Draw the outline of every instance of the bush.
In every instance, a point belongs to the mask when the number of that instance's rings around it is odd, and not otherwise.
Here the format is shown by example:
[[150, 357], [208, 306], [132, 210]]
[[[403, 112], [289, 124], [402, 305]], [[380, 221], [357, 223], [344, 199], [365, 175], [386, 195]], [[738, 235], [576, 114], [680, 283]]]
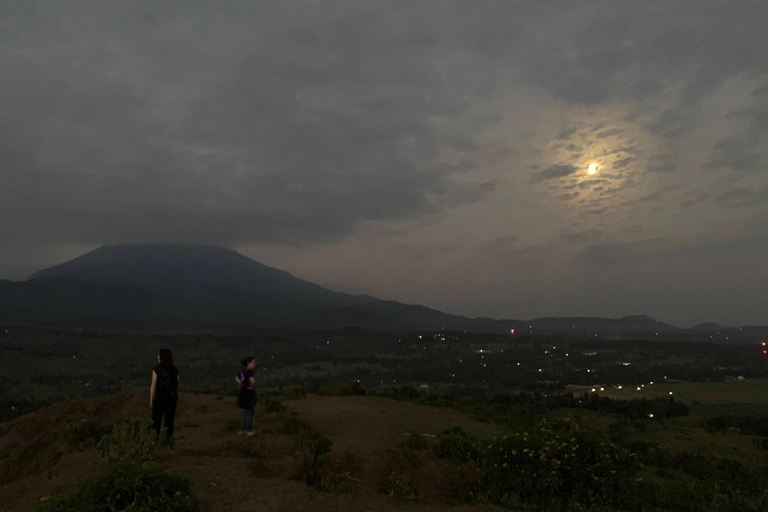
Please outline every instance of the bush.
[[283, 427], [281, 428], [281, 432], [292, 436], [299, 433], [303, 430], [312, 430], [312, 428], [306, 423], [294, 417], [290, 417], [285, 419], [283, 423]]
[[324, 488], [322, 470], [326, 462], [327, 455], [331, 452], [332, 441], [321, 433], [313, 429], [306, 423], [296, 418], [292, 417], [285, 419], [281, 431], [293, 437], [293, 450], [299, 454], [301, 466], [296, 478], [303, 480], [307, 485], [319, 488]]
[[768, 417], [758, 417], [722, 415], [708, 419], [706, 428], [710, 431], [726, 431], [730, 430], [738, 432], [742, 434], [764, 437], [768, 437]]
[[[481, 497], [499, 505], [521, 501], [534, 504], [548, 510], [568, 509], [576, 504], [585, 507], [623, 506], [635, 490], [635, 477], [640, 466], [636, 456], [625, 447], [613, 442], [603, 434], [579, 431], [573, 423], [564, 421], [552, 426], [543, 420], [535, 428], [483, 442], [467, 434], [456, 426], [440, 435], [434, 448], [435, 456], [464, 465], [467, 474], [461, 476], [467, 496]], [[466, 480], [470, 475], [474, 481]]]
[[453, 462], [463, 463], [478, 459], [478, 445], [479, 441], [466, 433], [460, 427], [456, 426], [446, 430], [439, 435], [433, 449], [435, 456], [441, 459], [447, 459]]
[[200, 500], [195, 495], [190, 481], [182, 476], [165, 473], [157, 463], [144, 463], [134, 460], [127, 460], [111, 466], [104, 472], [80, 483], [76, 489], [43, 502], [37, 505], [36, 512], [121, 512], [125, 511], [146, 512], [198, 512], [201, 508]]
[[145, 461], [154, 459], [158, 450], [162, 448], [173, 448], [173, 439], [167, 440], [165, 436], [158, 436], [152, 422], [148, 420], [130, 420], [115, 425], [110, 434], [103, 436], [98, 445], [98, 449], [101, 455], [110, 459], [116, 460], [135, 459]]
[[81, 451], [89, 447], [97, 445], [101, 440], [103, 436], [109, 434], [111, 430], [110, 427], [97, 424], [90, 420], [83, 420], [72, 425], [64, 432], [63, 436], [65, 443], [69, 448], [77, 451]]
[[302, 385], [297, 387], [289, 387], [285, 393], [285, 398], [288, 400], [297, 400], [305, 398], [307, 395], [307, 390]]
[[338, 395], [338, 388], [336, 388], [329, 386], [324, 386], [319, 389], [318, 394], [318, 395], [323, 396], [331, 396]]
[[338, 391], [339, 396], [359, 396], [366, 395], [366, 391], [359, 381], [355, 380], [351, 380], [346, 383], [339, 386]]
[[428, 444], [425, 438], [416, 431], [410, 431], [406, 439], [399, 444], [399, 449], [406, 451], [420, 451], [424, 450], [428, 448]]
[[264, 414], [269, 413], [281, 412], [285, 410], [285, 408], [280, 400], [274, 397], [270, 396], [265, 396], [260, 398], [257, 402], [256, 409], [256, 414], [260, 416]]
[[310, 486], [321, 486], [321, 469], [326, 457], [331, 452], [332, 441], [321, 433], [317, 431], [305, 429], [300, 429], [294, 436], [294, 450], [297, 450], [301, 458], [301, 470], [298, 477]]
[[386, 466], [381, 474], [381, 479], [379, 483], [379, 488], [381, 492], [398, 499], [407, 500], [415, 500], [419, 498], [420, 492], [417, 485], [416, 474], [418, 467], [418, 459], [411, 454], [401, 451], [399, 452], [393, 452], [387, 462]]

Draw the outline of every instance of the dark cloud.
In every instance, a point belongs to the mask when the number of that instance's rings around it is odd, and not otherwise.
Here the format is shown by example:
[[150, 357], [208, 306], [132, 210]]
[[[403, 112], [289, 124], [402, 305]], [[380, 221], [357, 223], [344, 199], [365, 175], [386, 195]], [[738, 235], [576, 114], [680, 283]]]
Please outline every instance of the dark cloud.
[[[764, 235], [768, 117], [767, 3], [761, 0], [709, 1], [695, 7], [665, 0], [594, 2], [534, 2], [439, 0], [382, 3], [369, 0], [258, 2], [187, 0], [125, 2], [28, 0], [0, 4], [0, 266], [22, 270], [33, 252], [45, 253], [35, 264], [48, 264], [58, 245], [166, 241], [234, 245], [296, 247], [310, 254], [303, 270], [314, 268], [311, 256], [327, 245], [349, 243], [348, 251], [363, 250], [355, 236], [369, 224], [384, 224], [393, 232], [392, 261], [406, 268], [408, 255], [431, 254], [420, 228], [433, 225], [431, 248], [451, 246], [454, 232], [483, 233], [471, 245], [495, 255], [499, 247], [548, 247], [546, 237], [573, 251], [562, 262], [539, 261], [546, 274], [579, 275], [578, 263], [630, 270], [649, 250], [632, 245], [632, 236], [664, 234], [675, 258], [692, 258], [679, 241], [696, 236], [726, 242], [712, 220], [721, 218], [733, 233], [748, 218], [752, 236]], [[717, 246], [691, 242], [692, 247], [730, 263], [736, 257]], [[587, 238], [567, 238], [559, 229], [578, 220]], [[580, 175], [589, 158], [601, 162], [598, 179]], [[508, 301], [482, 302], [467, 297], [465, 307], [495, 307]], [[463, 273], [436, 256], [437, 267]], [[602, 244], [577, 252], [591, 241]]]
[[561, 130], [556, 138], [558, 140], [568, 140], [577, 132], [578, 128], [579, 127], [573, 126], [572, 127], [564, 128]]
[[571, 175], [578, 171], [576, 167], [568, 165], [554, 165], [535, 173], [532, 178], [532, 182], [539, 182], [552, 179], [563, 178]]
[[715, 202], [732, 207], [741, 207], [759, 204], [764, 205], [768, 204], [768, 186], [755, 190], [743, 189], [734, 189], [723, 193], [716, 198]]
[[618, 128], [615, 128], [606, 130], [600, 132], [595, 135], [595, 138], [599, 139], [603, 139], [620, 134], [624, 131]]
[[517, 236], [503, 236], [495, 239], [483, 245], [483, 249], [488, 250], [495, 252], [507, 252], [515, 248], [517, 244], [518, 238]]
[[636, 159], [631, 157], [629, 157], [625, 158], [619, 159], [613, 162], [612, 167], [615, 169], [622, 169], [626, 167], [632, 163]]

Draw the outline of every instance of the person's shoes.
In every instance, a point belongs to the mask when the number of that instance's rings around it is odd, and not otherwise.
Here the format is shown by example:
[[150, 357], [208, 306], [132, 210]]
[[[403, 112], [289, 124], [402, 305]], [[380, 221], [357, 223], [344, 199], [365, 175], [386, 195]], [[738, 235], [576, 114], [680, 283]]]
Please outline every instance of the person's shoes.
[[255, 432], [253, 431], [249, 431], [248, 433], [247, 431], [247, 436], [249, 436], [250, 437], [255, 435]]
[[238, 432], [238, 435], [242, 435], [241, 436], [246, 434], [246, 431], [242, 430]]

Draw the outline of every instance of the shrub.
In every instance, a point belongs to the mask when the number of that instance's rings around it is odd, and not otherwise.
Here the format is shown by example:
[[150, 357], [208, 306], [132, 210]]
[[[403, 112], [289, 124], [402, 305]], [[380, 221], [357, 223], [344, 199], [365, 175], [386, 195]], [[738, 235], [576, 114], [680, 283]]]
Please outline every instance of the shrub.
[[76, 489], [43, 502], [37, 505], [36, 512], [121, 512], [125, 511], [148, 512], [198, 512], [201, 508], [200, 501], [194, 493], [191, 482], [182, 476], [165, 473], [157, 463], [144, 463], [134, 460], [127, 460], [111, 466], [104, 472], [80, 483]]
[[339, 386], [338, 391], [339, 396], [359, 396], [366, 395], [366, 389], [362, 386], [358, 380], [351, 380]]
[[81, 451], [89, 447], [97, 445], [104, 435], [110, 434], [110, 427], [100, 425], [90, 420], [83, 420], [72, 425], [64, 432], [63, 436], [65, 443], [69, 448], [77, 451]]
[[323, 396], [333, 396], [338, 394], [338, 389], [330, 386], [322, 386], [318, 391], [318, 395]]
[[416, 431], [410, 431], [406, 439], [400, 443], [398, 447], [402, 450], [407, 451], [420, 451], [424, 450], [428, 448], [428, 444], [425, 438]]
[[289, 387], [285, 393], [285, 398], [289, 400], [297, 400], [305, 398], [307, 395], [307, 390], [302, 385], [297, 387]]
[[576, 504], [585, 507], [614, 506], [624, 504], [635, 489], [635, 477], [640, 466], [636, 456], [625, 447], [613, 442], [603, 434], [579, 431], [573, 423], [564, 421], [552, 426], [543, 420], [535, 428], [483, 442], [467, 434], [457, 427], [448, 430], [439, 436], [434, 448], [435, 456], [465, 465], [467, 475], [460, 475], [467, 496], [480, 497], [500, 505], [522, 501], [535, 504], [548, 510], [565, 509]]
[[289, 417], [284, 420], [283, 425], [281, 432], [292, 436], [298, 433], [303, 430], [312, 430], [312, 428], [306, 423], [294, 417]]
[[478, 456], [478, 440], [467, 434], [460, 427], [456, 426], [442, 432], [438, 437], [433, 449], [436, 457], [459, 463], [464, 463], [472, 460], [476, 460]]
[[268, 396], [264, 396], [258, 400], [256, 407], [256, 415], [262, 415], [268, 413], [283, 412], [285, 408], [280, 400], [274, 397]]
[[419, 499], [420, 493], [417, 485], [416, 472], [418, 468], [418, 459], [410, 453], [400, 451], [392, 453], [382, 473], [379, 488], [381, 492], [398, 499], [409, 500]]
[[130, 420], [115, 425], [110, 434], [103, 436], [98, 445], [98, 450], [103, 457], [116, 460], [134, 459], [141, 460], [151, 460], [155, 458], [157, 451], [161, 448], [173, 448], [173, 439], [167, 440], [165, 436], [158, 436], [152, 422], [148, 420]]
[[301, 469], [298, 478], [302, 480], [309, 486], [321, 486], [321, 467], [326, 457], [331, 452], [332, 441], [321, 433], [317, 431], [305, 429], [300, 429], [294, 436], [294, 450], [297, 450], [301, 458]]
[[308, 424], [294, 417], [285, 419], [281, 431], [293, 437], [293, 450], [299, 455], [301, 468], [295, 477], [302, 480], [308, 485], [322, 489], [324, 485], [322, 472], [327, 456], [331, 452], [332, 441], [321, 433], [311, 428]]

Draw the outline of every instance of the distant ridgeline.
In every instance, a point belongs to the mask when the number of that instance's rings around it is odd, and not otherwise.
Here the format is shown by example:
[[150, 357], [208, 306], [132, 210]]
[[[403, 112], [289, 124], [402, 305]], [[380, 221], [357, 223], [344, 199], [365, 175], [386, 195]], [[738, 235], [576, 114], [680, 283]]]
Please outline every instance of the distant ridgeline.
[[452, 330], [505, 334], [519, 336], [540, 336], [690, 340], [733, 342], [751, 342], [766, 333], [765, 329], [736, 329], [706, 324], [693, 329], [681, 329], [641, 315], [617, 319], [595, 318], [544, 318], [532, 320], [497, 320], [486, 318], [469, 318], [445, 313], [427, 307], [377, 299], [366, 295], [352, 295], [333, 291], [295, 277], [288, 273], [256, 262], [228, 248], [182, 245], [142, 244], [102, 247], [72, 260], [39, 272], [22, 282], [0, 281], [0, 324], [32, 324], [107, 331], [184, 333], [199, 332], [237, 333], [258, 327], [301, 330], [334, 329], [352, 326], [381, 331]]

